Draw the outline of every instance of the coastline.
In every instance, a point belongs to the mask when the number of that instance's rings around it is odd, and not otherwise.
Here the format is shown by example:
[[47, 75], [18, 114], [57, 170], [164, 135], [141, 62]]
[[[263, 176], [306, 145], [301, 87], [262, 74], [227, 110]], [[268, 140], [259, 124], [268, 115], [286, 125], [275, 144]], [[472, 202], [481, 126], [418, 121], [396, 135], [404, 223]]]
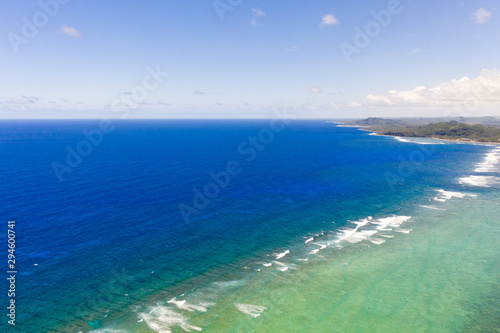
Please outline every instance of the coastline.
[[493, 145], [500, 145], [500, 143], [498, 142], [479, 141], [471, 140], [450, 139], [446, 139], [434, 137], [428, 137], [430, 138], [438, 140], [453, 142], [464, 143], [480, 144]]
[[454, 139], [450, 139], [435, 137], [427, 137], [423, 136], [417, 137], [401, 136], [393, 135], [381, 134], [376, 130], [371, 128], [371, 126], [363, 125], [347, 125], [341, 124], [336, 127], [343, 127], [358, 128], [359, 130], [374, 133], [374, 135], [381, 136], [397, 138], [422, 138], [439, 140], [458, 143], [463, 143], [491, 145], [496, 145], [500, 146], [500, 142], [492, 142], [484, 141], [468, 140]]

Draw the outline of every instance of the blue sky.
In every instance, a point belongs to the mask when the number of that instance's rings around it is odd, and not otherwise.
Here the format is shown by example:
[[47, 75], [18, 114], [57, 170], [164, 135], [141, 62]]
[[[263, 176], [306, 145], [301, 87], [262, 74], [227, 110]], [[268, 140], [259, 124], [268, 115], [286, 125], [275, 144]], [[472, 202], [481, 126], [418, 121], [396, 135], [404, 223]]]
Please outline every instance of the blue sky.
[[[335, 118], [377, 116], [467, 116], [500, 115], [500, 4], [497, 0], [471, 1], [452, 0], [326, 1], [280, 0], [276, 1], [244, 0], [163, 1], [71, 0], [13, 1], [0, 0], [0, 118], [104, 118], [121, 116], [119, 109], [128, 108], [130, 118], [187, 118], [223, 117], [240, 118], [273, 117], [272, 108], [285, 109], [299, 117], [316, 118]], [[157, 71], [156, 80], [150, 73]]]

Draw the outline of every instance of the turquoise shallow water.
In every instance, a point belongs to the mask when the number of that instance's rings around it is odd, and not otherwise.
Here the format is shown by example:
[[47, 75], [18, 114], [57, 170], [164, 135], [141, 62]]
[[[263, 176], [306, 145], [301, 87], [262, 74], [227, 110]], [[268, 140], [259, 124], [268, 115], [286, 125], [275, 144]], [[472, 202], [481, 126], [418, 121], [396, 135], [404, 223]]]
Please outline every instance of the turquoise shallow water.
[[[353, 244], [346, 242], [334, 242], [340, 237], [336, 233], [312, 236], [316, 239], [303, 245], [308, 251], [296, 256], [292, 255], [305, 249], [292, 247], [289, 253], [277, 260], [280, 252], [255, 261], [253, 267], [256, 272], [244, 274], [231, 274], [172, 298], [166, 294], [147, 305], [136, 309], [139, 316], [127, 323], [127, 318], [122, 318], [122, 323], [114, 328], [139, 332], [167, 331], [248, 332], [467, 332], [498, 332], [500, 305], [498, 301], [499, 261], [498, 241], [500, 237], [499, 227], [500, 199], [498, 192], [451, 199], [443, 203], [433, 200], [432, 204], [415, 211], [415, 215], [397, 227], [388, 227], [367, 238], [349, 236], [351, 241], [360, 241]], [[321, 249], [324, 243], [328, 246], [315, 254], [314, 249]], [[376, 239], [385, 239], [382, 244]]]
[[[254, 152], [256, 158], [248, 162], [251, 152], [239, 153], [239, 146], [250, 149], [249, 139], [269, 127], [269, 121], [243, 122], [237, 121], [115, 122], [116, 129], [61, 183], [50, 168], [52, 162], [65, 160], [65, 145], [76, 146], [82, 138], [81, 130], [94, 128], [93, 122], [8, 123], [3, 126], [1, 152], [11, 163], [0, 166], [3, 217], [18, 220], [20, 270], [19, 279], [19, 329], [31, 332], [181, 332], [186, 331], [247, 332], [347, 332], [397, 331], [398, 326], [408, 331], [489, 331], [498, 326], [498, 261], [498, 174], [493, 147], [457, 144], [435, 141], [415, 143], [371, 135], [353, 128], [339, 128], [323, 121], [295, 121]], [[212, 180], [208, 172], [221, 172], [230, 160], [240, 162], [241, 172], [186, 225], [179, 211], [179, 204], [192, 204], [194, 189], [201, 189]]]
[[[329, 332], [498, 332], [500, 308], [498, 301], [498, 241], [500, 236], [498, 220], [494, 218], [500, 211], [498, 195], [475, 198], [453, 199], [439, 206], [443, 211], [422, 211], [403, 225], [411, 230], [410, 234], [398, 233], [381, 245], [366, 241], [338, 250], [324, 250], [324, 258], [316, 258], [292, 271], [266, 278], [257, 277], [239, 290], [218, 303], [224, 305], [211, 307], [205, 314], [194, 317], [190, 322], [197, 323], [208, 332], [302, 332], [306, 331]], [[238, 308], [237, 304], [246, 304], [246, 308]]]

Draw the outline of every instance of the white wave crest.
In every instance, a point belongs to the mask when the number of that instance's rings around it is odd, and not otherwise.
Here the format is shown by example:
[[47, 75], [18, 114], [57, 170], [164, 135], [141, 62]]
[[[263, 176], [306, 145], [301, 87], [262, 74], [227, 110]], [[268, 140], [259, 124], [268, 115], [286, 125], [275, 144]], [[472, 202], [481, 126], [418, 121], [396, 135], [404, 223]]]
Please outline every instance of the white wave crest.
[[412, 217], [408, 216], [392, 216], [394, 217], [381, 218], [373, 223], [378, 224], [377, 230], [382, 230], [391, 230], [386, 228], [390, 227], [393, 228], [398, 227], [404, 222], [410, 219]]
[[[351, 228], [340, 230], [337, 234], [337, 238], [334, 242], [336, 247], [341, 248], [338, 243], [340, 243], [344, 241], [353, 244], [366, 240], [378, 245], [384, 243], [384, 239], [371, 237], [382, 231], [390, 231], [398, 227], [403, 223], [411, 219], [411, 216], [399, 216], [395, 215], [390, 217], [375, 219], [371, 217], [354, 222], [357, 226], [355, 228]], [[391, 238], [394, 236], [381, 234], [379, 235], [386, 238]], [[309, 253], [317, 253], [318, 249], [312, 251]]]
[[369, 239], [371, 243], [372, 242], [374, 244], [379, 245], [385, 242], [386, 240], [381, 239], [377, 238], [371, 238], [373, 239]]
[[277, 253], [273, 254], [276, 256], [276, 259], [280, 259], [284, 257], [291, 252], [289, 251], [291, 250], [287, 250], [281, 253]]
[[428, 205], [420, 205], [420, 207], [426, 208], [428, 209], [441, 211], [445, 211], [445, 209], [438, 208], [434, 206]]
[[183, 315], [175, 311], [171, 308], [166, 306], [160, 305], [155, 306], [151, 307], [149, 313], [140, 313], [139, 317], [145, 321], [149, 328], [159, 333], [171, 333], [174, 328], [178, 327], [182, 328], [185, 332], [198, 331], [202, 331], [202, 328], [192, 325], [187, 323], [188, 319]]
[[167, 302], [167, 303], [176, 305], [179, 309], [184, 310], [191, 312], [197, 311], [201, 312], [205, 312], [207, 311], [207, 307], [215, 305], [214, 303], [201, 303], [198, 305], [189, 304], [184, 300], [177, 300], [175, 296], [174, 298], [168, 301]]
[[[458, 198], [464, 198], [467, 194], [466, 194], [459, 192], [446, 191], [442, 189], [438, 190], [435, 190], [439, 193], [438, 194], [434, 199], [436, 201], [445, 202], [455, 197]], [[470, 196], [476, 196], [474, 195], [468, 194], [469, 197]]]
[[496, 177], [492, 176], [478, 176], [472, 175], [468, 177], [464, 177], [459, 179], [459, 183], [465, 185], [481, 187], [491, 187], [492, 184], [495, 184], [500, 183], [500, 179]]
[[328, 245], [317, 243], [311, 243], [318, 246], [320, 246], [320, 250], [322, 250], [326, 248], [327, 246]]
[[235, 303], [236, 308], [240, 311], [245, 314], [247, 314], [255, 318], [259, 316], [259, 315], [268, 308], [265, 307], [256, 305], [248, 304]]
[[395, 136], [394, 138], [400, 142], [427, 145], [437, 145], [435, 144], [441, 145], [445, 143], [440, 141], [436, 139], [423, 138], [405, 137], [406, 138]]
[[496, 165], [500, 162], [500, 147], [496, 147], [496, 148], [491, 151], [492, 152], [487, 153], [483, 161], [483, 162], [477, 164], [476, 167], [475, 172], [482, 173], [489, 173], [497, 171], [496, 169]]

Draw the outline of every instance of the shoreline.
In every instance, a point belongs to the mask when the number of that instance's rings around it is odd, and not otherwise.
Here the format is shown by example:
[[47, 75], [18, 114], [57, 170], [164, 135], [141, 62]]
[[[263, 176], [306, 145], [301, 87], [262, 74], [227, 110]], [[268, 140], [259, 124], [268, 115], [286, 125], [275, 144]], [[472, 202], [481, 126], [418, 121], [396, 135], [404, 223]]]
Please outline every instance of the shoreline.
[[346, 127], [357, 128], [362, 131], [374, 133], [374, 135], [397, 138], [395, 137], [402, 138], [422, 138], [439, 140], [451, 142], [462, 143], [478, 144], [491, 145], [495, 145], [500, 146], [500, 142], [493, 142], [485, 141], [487, 142], [472, 140], [449, 139], [434, 137], [427, 137], [423, 136], [419, 137], [407, 136], [402, 136], [382, 134], [378, 133], [379, 132], [375, 130], [370, 128], [370, 126], [362, 125], [349, 125], [339, 124], [341, 125], [337, 125], [337, 127]]

